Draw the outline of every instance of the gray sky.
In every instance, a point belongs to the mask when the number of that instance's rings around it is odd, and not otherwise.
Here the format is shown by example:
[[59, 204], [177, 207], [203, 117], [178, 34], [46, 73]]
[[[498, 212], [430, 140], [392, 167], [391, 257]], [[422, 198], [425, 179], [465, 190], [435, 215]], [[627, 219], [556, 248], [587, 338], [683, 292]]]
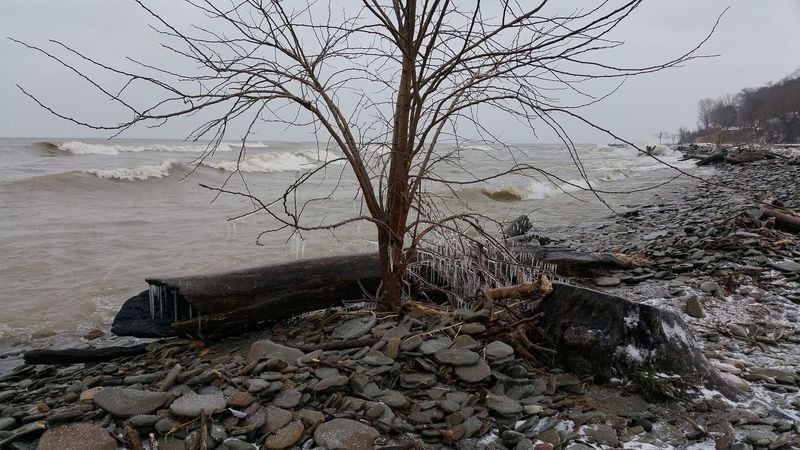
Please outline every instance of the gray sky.
[[[617, 29], [614, 37], [626, 41], [626, 46], [609, 54], [610, 64], [645, 65], [669, 59], [690, 48], [705, 36], [718, 16], [727, 6], [731, 6], [716, 33], [702, 51], [708, 54], [721, 54], [717, 58], [692, 61], [683, 67], [631, 79], [612, 97], [584, 111], [586, 117], [631, 140], [652, 140], [657, 131], [675, 131], [681, 126], [694, 127], [697, 101], [705, 97], [715, 97], [778, 80], [800, 68], [800, 1], [796, 0], [649, 0]], [[37, 45], [44, 45], [47, 39], [58, 39], [100, 60], [110, 63], [122, 62], [125, 56], [171, 65], [175, 59], [166, 59], [158, 46], [159, 38], [147, 27], [149, 17], [130, 0], [3, 0], [0, 28], [4, 37], [9, 36]], [[35, 52], [3, 39], [0, 44], [0, 137], [104, 137], [108, 135], [70, 124], [47, 113], [22, 94], [14, 85], [20, 84], [57, 107], [89, 121], [120, 117], [120, 110], [94, 92], [86, 83]], [[192, 122], [179, 121], [158, 129], [135, 128], [123, 136], [143, 138], [184, 138]], [[181, 1], [150, 1], [154, 8], [182, 24], [197, 23], [207, 20], [191, 12]], [[554, 137], [545, 131], [536, 138], [526, 127], [499, 122], [494, 125], [489, 117], [488, 125], [501, 131], [504, 138], [514, 142], [554, 141]], [[255, 139], [308, 140], [308, 131], [290, 132], [265, 126], [257, 131]], [[577, 142], [604, 142], [610, 139], [595, 131], [568, 122], [569, 132]], [[587, 1], [570, 0], [567, 4], [590, 5]]]

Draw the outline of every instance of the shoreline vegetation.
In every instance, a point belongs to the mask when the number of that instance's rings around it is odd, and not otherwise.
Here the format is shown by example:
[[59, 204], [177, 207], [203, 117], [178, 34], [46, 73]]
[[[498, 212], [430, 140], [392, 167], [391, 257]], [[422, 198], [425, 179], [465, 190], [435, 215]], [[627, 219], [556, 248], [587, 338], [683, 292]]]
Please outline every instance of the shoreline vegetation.
[[[610, 255], [625, 264], [557, 272], [569, 285], [557, 282], [536, 284], [535, 295], [504, 301], [515, 292], [495, 293], [482, 302], [458, 307], [413, 302], [396, 314], [351, 307], [322, 309], [213, 342], [176, 338], [144, 341], [146, 353], [102, 362], [66, 365], [19, 365], [0, 377], [0, 448], [81, 449], [197, 449], [310, 448], [347, 449], [482, 448], [523, 450], [620, 448], [779, 449], [799, 446], [800, 368], [800, 155], [787, 149], [733, 149], [722, 155], [708, 147], [684, 146], [684, 155], [716, 169], [702, 176], [710, 182], [660, 187], [653, 202], [635, 205], [604, 220], [571, 229], [533, 230], [522, 234], [530, 247], [569, 249], [587, 254]], [[609, 302], [620, 307], [618, 315], [597, 313], [615, 309], [583, 307], [579, 318], [558, 307], [569, 302]], [[662, 366], [667, 359], [708, 369], [712, 377], [690, 378], [682, 368]], [[98, 333], [86, 337], [86, 347], [113, 341]], [[19, 364], [19, 351], [0, 357], [2, 367]], [[683, 355], [664, 355], [665, 342], [685, 351]]]

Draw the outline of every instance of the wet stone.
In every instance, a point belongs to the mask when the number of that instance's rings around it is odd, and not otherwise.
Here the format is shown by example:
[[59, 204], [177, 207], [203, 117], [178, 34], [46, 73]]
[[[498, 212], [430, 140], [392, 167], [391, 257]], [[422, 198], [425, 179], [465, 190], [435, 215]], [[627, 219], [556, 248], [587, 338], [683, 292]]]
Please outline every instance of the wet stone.
[[403, 373], [400, 377], [400, 383], [402, 387], [409, 389], [424, 388], [432, 386], [436, 383], [436, 377], [434, 374], [420, 373]]
[[115, 388], [109, 388], [98, 391], [95, 395], [94, 401], [99, 407], [115, 416], [123, 417], [150, 413], [161, 407], [170, 398], [170, 394], [161, 392], [154, 392], [131, 389]]
[[609, 276], [607, 277], [599, 277], [594, 279], [593, 282], [594, 285], [600, 287], [615, 287], [620, 285], [621, 281], [619, 277], [613, 276]]
[[270, 436], [265, 440], [264, 445], [267, 449], [274, 449], [278, 450], [287, 448], [295, 444], [302, 436], [305, 430], [301, 422], [293, 422], [276, 431], [274, 435]]
[[509, 345], [501, 341], [494, 341], [486, 345], [485, 352], [487, 358], [491, 360], [496, 360], [508, 357], [514, 354], [513, 348]]
[[491, 375], [491, 369], [488, 364], [479, 359], [478, 363], [472, 366], [456, 366], [454, 370], [457, 377], [463, 381], [469, 383], [474, 383], [482, 381]]
[[330, 450], [372, 450], [374, 446], [374, 440], [380, 433], [374, 428], [357, 421], [349, 419], [339, 418], [321, 424], [315, 429], [314, 436], [315, 443], [319, 446], [323, 446]]
[[382, 353], [378, 351], [373, 351], [366, 354], [362, 359], [365, 363], [373, 366], [377, 366], [390, 365], [394, 363], [394, 359], [388, 357]]
[[470, 366], [474, 365], [479, 361], [480, 357], [478, 354], [472, 351], [463, 349], [446, 349], [436, 352], [435, 358], [439, 363], [457, 366]]
[[313, 390], [317, 392], [326, 390], [331, 388], [345, 386], [349, 380], [345, 375], [341, 375], [334, 376], [323, 378], [314, 386]]
[[687, 298], [686, 305], [686, 313], [690, 316], [696, 318], [702, 318], [706, 317], [706, 314], [701, 303], [699, 299], [695, 294]]
[[332, 337], [336, 339], [349, 340], [358, 338], [370, 332], [377, 323], [377, 318], [373, 315], [368, 315], [348, 321], [338, 326], [332, 333]]
[[304, 353], [298, 349], [278, 344], [268, 339], [253, 342], [247, 357], [248, 362], [253, 362], [266, 357], [270, 357], [282, 360], [290, 364], [294, 364], [298, 359], [303, 357]]
[[477, 351], [480, 347], [481, 344], [472, 337], [468, 335], [459, 335], [454, 339], [450, 348], [463, 349]]
[[427, 355], [431, 355], [450, 347], [453, 341], [448, 337], [440, 337], [440, 338], [428, 340], [422, 342], [418, 349], [422, 353]]
[[45, 432], [39, 441], [37, 450], [116, 450], [117, 446], [116, 440], [110, 435], [106, 429], [90, 423], [77, 423], [65, 426], [55, 427]]
[[486, 327], [479, 323], [465, 323], [460, 328], [460, 332], [464, 334], [471, 335], [475, 335], [480, 334], [486, 331]]
[[265, 412], [265, 427], [267, 432], [272, 433], [282, 428], [291, 422], [293, 418], [292, 412], [281, 408], [270, 405], [264, 408]]
[[201, 415], [201, 411], [205, 410], [209, 414], [213, 412], [221, 410], [225, 408], [227, 404], [225, 397], [221, 395], [209, 395], [187, 394], [175, 400], [170, 406], [170, 411], [177, 416], [190, 417], [197, 417]]
[[299, 405], [302, 397], [302, 393], [295, 389], [290, 389], [292, 390], [283, 391], [278, 394], [274, 400], [273, 403], [275, 406], [283, 408], [292, 409]]
[[250, 405], [254, 401], [254, 397], [250, 393], [246, 392], [241, 392], [237, 391], [228, 397], [227, 402], [227, 406], [234, 408], [244, 408]]
[[523, 411], [523, 407], [516, 401], [504, 395], [487, 395], [486, 400], [486, 406], [490, 409], [502, 415], [508, 416], [518, 414]]

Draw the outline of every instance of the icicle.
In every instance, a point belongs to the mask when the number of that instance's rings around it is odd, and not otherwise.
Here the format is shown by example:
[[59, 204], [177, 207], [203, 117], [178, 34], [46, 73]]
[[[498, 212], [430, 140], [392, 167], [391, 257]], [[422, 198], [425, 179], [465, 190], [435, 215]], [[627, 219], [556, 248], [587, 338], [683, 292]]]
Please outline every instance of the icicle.
[[150, 285], [149, 288], [149, 302], [151, 317], [151, 319], [154, 319], [154, 286]]
[[193, 315], [192, 310], [192, 306], [193, 305], [189, 304], [189, 320], [191, 320]]
[[201, 335], [201, 313], [198, 309], [197, 314], [197, 327], [198, 335]]
[[178, 317], [177, 298], [177, 291], [173, 291], [173, 302], [174, 318], [174, 322], [178, 322]]

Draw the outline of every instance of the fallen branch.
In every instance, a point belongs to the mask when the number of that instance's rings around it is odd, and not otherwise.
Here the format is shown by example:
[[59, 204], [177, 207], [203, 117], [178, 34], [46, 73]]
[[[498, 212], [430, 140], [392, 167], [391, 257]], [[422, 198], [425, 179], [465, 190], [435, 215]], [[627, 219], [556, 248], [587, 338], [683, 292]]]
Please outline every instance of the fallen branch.
[[483, 296], [490, 300], [510, 298], [513, 299], [521, 299], [534, 300], [542, 298], [552, 291], [552, 285], [548, 277], [543, 274], [538, 281], [532, 282], [528, 282], [511, 286], [498, 288], [482, 291]]
[[136, 356], [147, 352], [146, 344], [138, 344], [138, 345], [123, 347], [122, 346], [93, 349], [32, 350], [24, 353], [24, 361], [28, 364], [39, 364], [62, 365], [86, 363], [103, 362], [109, 361], [118, 358]]

